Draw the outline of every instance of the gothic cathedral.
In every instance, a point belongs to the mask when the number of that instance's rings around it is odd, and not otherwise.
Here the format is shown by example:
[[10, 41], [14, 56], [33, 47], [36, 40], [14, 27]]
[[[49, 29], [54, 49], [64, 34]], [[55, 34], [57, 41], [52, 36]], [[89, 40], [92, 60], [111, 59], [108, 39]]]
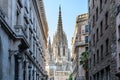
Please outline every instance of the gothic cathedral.
[[48, 68], [49, 72], [48, 70], [49, 76], [49, 80], [66, 80], [68, 79], [71, 72], [72, 66], [71, 67], [70, 51], [68, 47], [68, 44], [66, 35], [64, 31], [63, 32], [62, 20], [61, 11], [61, 7], [59, 7], [59, 15], [58, 22], [57, 31], [54, 36], [53, 38], [53, 42], [52, 45], [49, 37], [48, 48], [48, 56], [47, 60], [48, 64], [49, 68], [48, 66], [49, 70]]

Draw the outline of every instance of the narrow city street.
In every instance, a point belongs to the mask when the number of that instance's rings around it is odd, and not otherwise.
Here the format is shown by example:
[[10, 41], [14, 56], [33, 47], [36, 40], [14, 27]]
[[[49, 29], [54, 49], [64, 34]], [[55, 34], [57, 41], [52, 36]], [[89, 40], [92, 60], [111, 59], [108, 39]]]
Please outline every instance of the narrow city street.
[[0, 80], [120, 80], [120, 0], [0, 0]]

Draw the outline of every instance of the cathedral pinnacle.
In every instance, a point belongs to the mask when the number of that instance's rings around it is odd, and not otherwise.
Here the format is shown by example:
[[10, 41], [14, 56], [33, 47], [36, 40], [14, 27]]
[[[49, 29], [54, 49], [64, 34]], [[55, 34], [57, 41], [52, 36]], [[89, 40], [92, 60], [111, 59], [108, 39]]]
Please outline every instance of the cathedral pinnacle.
[[65, 32], [63, 31], [62, 18], [61, 6], [59, 6], [59, 14], [58, 19], [57, 32], [55, 34], [53, 41], [54, 44], [52, 45], [56, 44], [60, 44], [64, 45], [67, 44], [67, 40]]
[[59, 14], [58, 21], [58, 25], [57, 32], [59, 33], [59, 37], [62, 37], [63, 36], [63, 32], [62, 21], [61, 8], [61, 6], [59, 6]]

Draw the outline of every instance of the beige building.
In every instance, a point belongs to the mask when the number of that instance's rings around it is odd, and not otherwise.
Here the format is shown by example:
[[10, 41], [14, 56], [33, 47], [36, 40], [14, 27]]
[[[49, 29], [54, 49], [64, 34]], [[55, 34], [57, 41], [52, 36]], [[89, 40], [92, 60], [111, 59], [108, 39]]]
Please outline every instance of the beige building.
[[62, 22], [61, 7], [59, 7], [59, 16], [57, 30], [53, 38], [53, 40], [52, 45], [50, 40], [49, 39], [48, 50], [48, 60], [47, 58], [48, 62], [47, 60], [48, 64], [47, 66], [49, 77], [48, 75], [49, 80], [66, 80], [68, 79], [71, 72], [71, 67], [70, 54], [68, 46], [68, 43], [66, 35], [64, 31], [63, 30]]
[[45, 70], [45, 57], [47, 45], [48, 28], [45, 15], [43, 0], [0, 0], [0, 80], [46, 80], [47, 74]]
[[85, 72], [82, 66], [81, 64], [80, 66], [80, 61], [81, 53], [82, 53], [88, 50], [88, 34], [89, 30], [88, 21], [88, 14], [86, 13], [84, 14], [78, 15], [76, 19], [76, 24], [74, 33], [74, 37], [72, 39], [72, 54], [73, 64], [72, 62], [73, 68], [73, 80], [85, 80]]

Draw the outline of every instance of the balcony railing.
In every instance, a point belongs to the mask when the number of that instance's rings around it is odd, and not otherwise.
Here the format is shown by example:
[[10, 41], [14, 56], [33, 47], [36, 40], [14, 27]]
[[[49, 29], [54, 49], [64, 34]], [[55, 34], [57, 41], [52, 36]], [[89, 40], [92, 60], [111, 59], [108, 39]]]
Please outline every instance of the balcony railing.
[[82, 46], [87, 44], [89, 44], [84, 41], [79, 41], [81, 42], [76, 42], [74, 46], [77, 47], [78, 46]]

